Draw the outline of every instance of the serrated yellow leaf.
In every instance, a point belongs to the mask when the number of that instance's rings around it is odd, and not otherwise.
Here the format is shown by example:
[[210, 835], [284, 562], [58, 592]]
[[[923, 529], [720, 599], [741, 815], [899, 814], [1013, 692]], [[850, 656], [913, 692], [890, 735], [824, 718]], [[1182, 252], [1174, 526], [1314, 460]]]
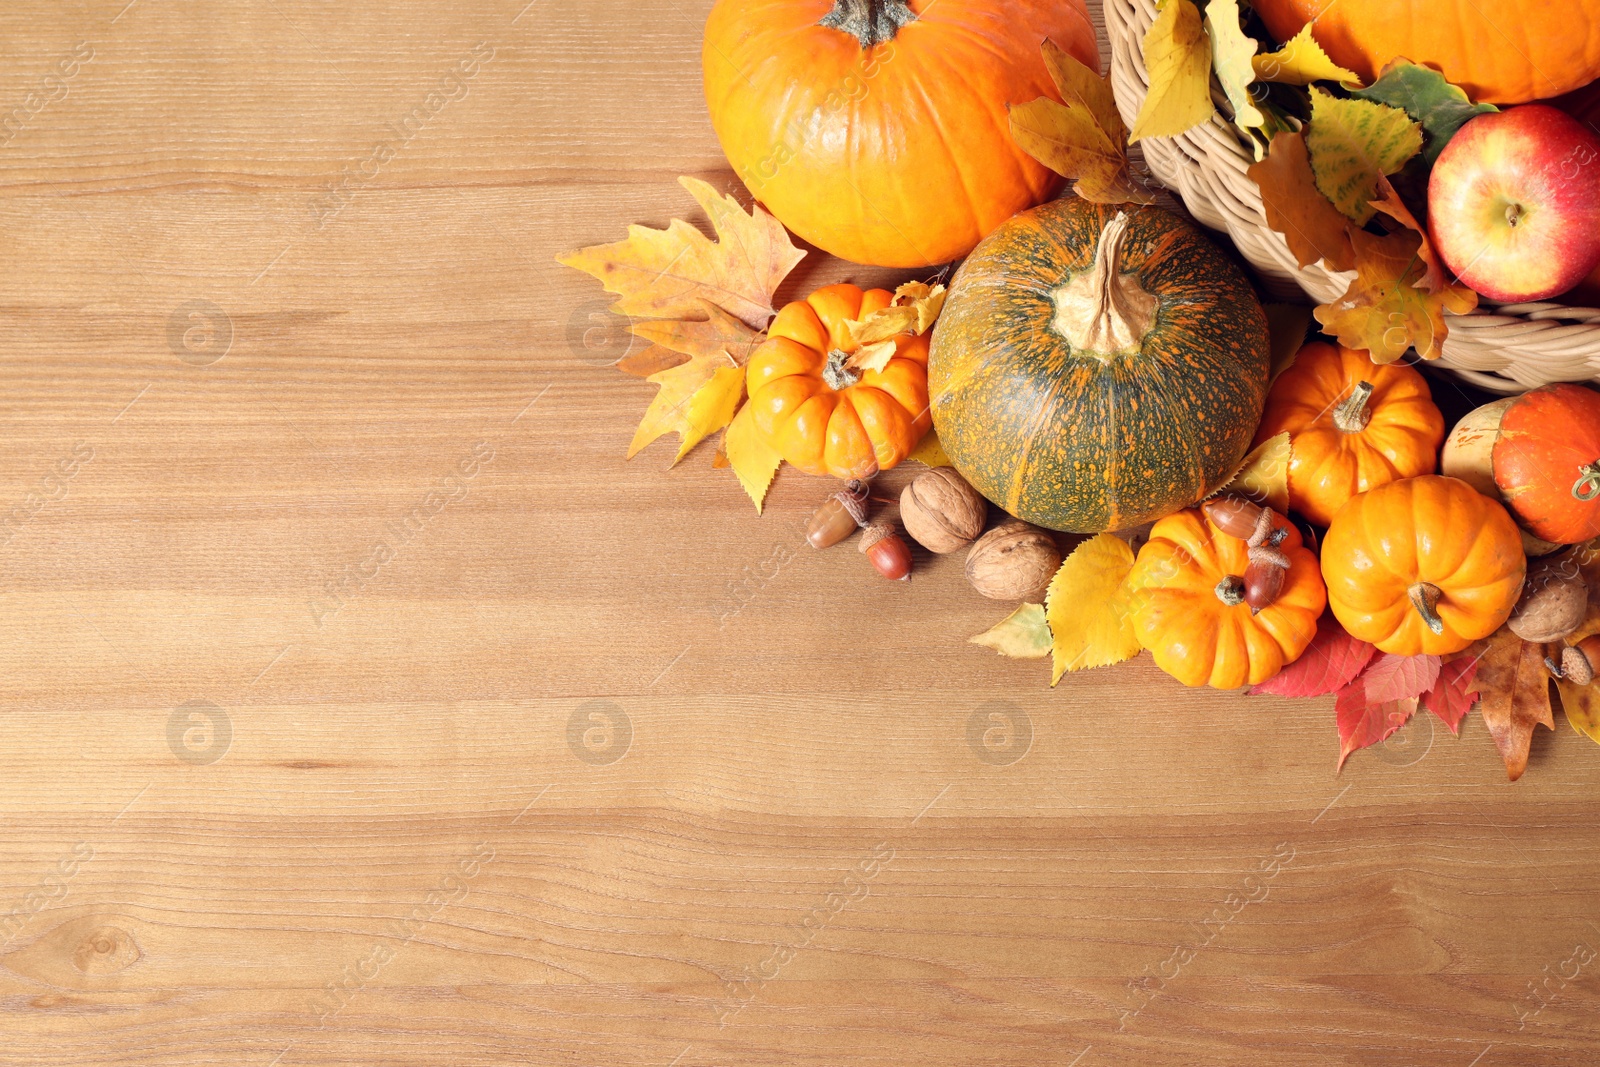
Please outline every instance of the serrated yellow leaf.
[[715, 305], [702, 301], [703, 316], [698, 319], [666, 319], [634, 321], [629, 328], [633, 334], [671, 351], [694, 356], [709, 356], [724, 351], [741, 365], [747, 361], [751, 352], [763, 341], [763, 335]]
[[952, 467], [953, 464], [943, 448], [936, 431], [930, 428], [916, 448], [907, 456], [908, 460], [919, 462], [929, 467]]
[[1360, 77], [1355, 73], [1334, 63], [1313, 36], [1313, 24], [1309, 22], [1288, 42], [1277, 51], [1254, 56], [1253, 63], [1256, 75], [1261, 81], [1300, 85], [1308, 85], [1317, 80], [1337, 81], [1351, 88], [1360, 86]]
[[1422, 128], [1404, 110], [1366, 100], [1338, 98], [1315, 86], [1311, 88], [1312, 116], [1305, 134], [1317, 187], [1343, 215], [1362, 225], [1375, 213], [1370, 202], [1377, 197], [1379, 177], [1396, 173], [1422, 149]]
[[1212, 66], [1211, 45], [1198, 9], [1191, 0], [1160, 0], [1157, 17], [1143, 39], [1143, 54], [1149, 77], [1149, 90], [1136, 118], [1130, 140], [1138, 141], [1148, 137], [1176, 136], [1208, 120], [1215, 112], [1210, 93]]
[[1249, 88], [1257, 76], [1252, 63], [1259, 43], [1243, 32], [1238, 0], [1210, 0], [1204, 16], [1205, 26], [1211, 39], [1213, 68], [1234, 112], [1234, 123], [1242, 129], [1260, 128], [1265, 124], [1266, 118], [1256, 106]]
[[918, 318], [916, 308], [909, 306], [895, 306], [891, 305], [869, 314], [865, 320], [851, 320], [846, 322], [846, 329], [855, 345], [861, 346], [882, 342], [912, 331], [915, 327]]
[[1112, 665], [1133, 657], [1142, 649], [1131, 622], [1125, 579], [1134, 566], [1135, 556], [1127, 542], [1110, 534], [1100, 534], [1081, 543], [1062, 564], [1050, 585], [1046, 600], [1046, 618], [1052, 634], [1053, 687], [1065, 672]]
[[895, 290], [894, 305], [913, 307], [917, 313], [916, 324], [912, 332], [919, 335], [931, 328], [941, 313], [947, 296], [946, 287], [942, 284], [929, 285], [924, 282], [906, 282]]
[[687, 412], [688, 432], [684, 433], [675, 462], [679, 461], [694, 447], [709, 435], [728, 426], [733, 418], [741, 400], [744, 386], [744, 370], [738, 367], [716, 369], [711, 379], [690, 397]]
[[758, 514], [762, 511], [764, 498], [782, 461], [781, 456], [755, 431], [753, 411], [747, 403], [735, 415], [724, 435], [723, 451], [741, 485], [755, 504]]
[[1045, 63], [1061, 95], [1061, 102], [1045, 97], [1011, 107], [1009, 123], [1013, 137], [1021, 148], [1041, 163], [1064, 177], [1076, 179], [1075, 194], [1094, 203], [1152, 203], [1154, 198], [1131, 178], [1126, 153], [1127, 133], [1115, 105], [1109, 81], [1046, 38], [1042, 46]]
[[968, 642], [990, 648], [1007, 658], [1028, 659], [1044, 658], [1052, 653], [1052, 638], [1043, 605], [1025, 603], [1009, 616], [988, 631], [970, 638]]
[[612, 308], [616, 313], [647, 318], [689, 319], [704, 318], [701, 301], [709, 301], [751, 327], [761, 329], [775, 313], [771, 300], [780, 282], [806, 254], [794, 247], [782, 225], [757, 204], [748, 213], [730, 196], [723, 196], [702, 180], [684, 176], [679, 182], [703, 208], [719, 238], [713, 243], [691, 224], [675, 218], [664, 231], [633, 225], [624, 241], [587, 248], [557, 258], [560, 263], [592, 275], [619, 298]]
[[[721, 382], [708, 400], [725, 395], [731, 385], [742, 386], [742, 371], [726, 353], [719, 352], [706, 356], [692, 357], [686, 363], [651, 374], [647, 380], [659, 387], [636, 431], [627, 453], [629, 459], [658, 438], [668, 433], [679, 433], [684, 443], [678, 454], [678, 459], [719, 425], [703, 433], [698, 428], [709, 421], [714, 421], [721, 409], [702, 401], [698, 413], [692, 412], [694, 399], [700, 391], [721, 377]], [[737, 403], [738, 391], [735, 387], [733, 401]]]
[[1288, 473], [1292, 451], [1290, 434], [1283, 432], [1265, 440], [1248, 454], [1234, 478], [1219, 492], [1244, 496], [1259, 504], [1269, 505], [1281, 515], [1286, 515], [1288, 510]]

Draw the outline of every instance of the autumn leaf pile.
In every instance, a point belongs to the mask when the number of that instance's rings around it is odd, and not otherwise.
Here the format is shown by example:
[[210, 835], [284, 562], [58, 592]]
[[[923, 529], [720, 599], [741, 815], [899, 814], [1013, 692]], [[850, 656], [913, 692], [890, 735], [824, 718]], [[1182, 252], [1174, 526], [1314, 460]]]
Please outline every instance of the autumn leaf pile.
[[1318, 263], [1349, 280], [1341, 297], [1314, 310], [1324, 330], [1346, 347], [1367, 351], [1375, 363], [1393, 362], [1413, 348], [1425, 359], [1439, 358], [1448, 330], [1446, 313], [1465, 314], [1477, 307], [1477, 293], [1444, 275], [1430, 242], [1397, 188], [1416, 199], [1425, 189], [1427, 169], [1465, 121], [1494, 106], [1474, 103], [1433, 69], [1398, 58], [1364, 88], [1356, 74], [1333, 63], [1313, 37], [1310, 24], [1280, 47], [1267, 51], [1265, 34], [1235, 0], [1209, 0], [1202, 15], [1194, 0], [1161, 0], [1155, 20], [1141, 42], [1150, 85], [1131, 131], [1125, 130], [1104, 80], [1046, 42], [1045, 57], [1065, 103], [1042, 98], [1011, 110], [1012, 131], [1021, 146], [1041, 162], [1076, 182], [1076, 194], [1094, 202], [1151, 202], [1127, 171], [1126, 144], [1147, 138], [1180, 136], [1219, 117], [1212, 93], [1213, 77], [1227, 101], [1222, 120], [1233, 123], [1259, 160], [1247, 172], [1261, 191], [1266, 223], [1283, 236], [1301, 268]]

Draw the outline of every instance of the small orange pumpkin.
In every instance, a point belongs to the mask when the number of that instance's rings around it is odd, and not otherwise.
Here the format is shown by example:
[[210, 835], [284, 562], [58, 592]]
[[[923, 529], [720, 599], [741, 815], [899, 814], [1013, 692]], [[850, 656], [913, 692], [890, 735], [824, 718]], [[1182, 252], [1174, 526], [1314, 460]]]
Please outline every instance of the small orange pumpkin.
[[1316, 559], [1292, 524], [1281, 524], [1286, 538], [1277, 546], [1290, 562], [1277, 598], [1257, 613], [1244, 600], [1243, 578], [1249, 565], [1247, 541], [1221, 532], [1200, 509], [1189, 508], [1157, 521], [1128, 578], [1131, 618], [1137, 635], [1162, 670], [1186, 685], [1231, 689], [1268, 680], [1305, 651], [1317, 632], [1317, 621], [1326, 606], [1326, 592]]
[[1434, 473], [1445, 432], [1443, 418], [1421, 373], [1401, 363], [1375, 365], [1366, 353], [1316, 341], [1301, 348], [1293, 365], [1277, 378], [1270, 390], [1256, 444], [1282, 432], [1290, 433], [1292, 450], [1288, 477], [1289, 505], [1316, 525], [1327, 526], [1340, 507], [1354, 495], [1396, 480]]
[[1393, 482], [1352, 498], [1336, 515], [1322, 546], [1322, 569], [1333, 614], [1351, 635], [1393, 655], [1448, 655], [1496, 632], [1507, 620], [1522, 593], [1527, 563], [1518, 528], [1505, 508], [1460, 479], [1431, 475]]
[[747, 365], [746, 378], [755, 432], [793, 465], [810, 474], [828, 474], [842, 479], [865, 478], [896, 465], [913, 451], [931, 425], [927, 383], [928, 335], [901, 334], [894, 339], [895, 351], [882, 370], [854, 369], [846, 365], [856, 349], [847, 325], [890, 305], [894, 295], [883, 289], [865, 291], [847, 283], [820, 288], [805, 299], [785, 305], [769, 327], [767, 340], [753, 353]]

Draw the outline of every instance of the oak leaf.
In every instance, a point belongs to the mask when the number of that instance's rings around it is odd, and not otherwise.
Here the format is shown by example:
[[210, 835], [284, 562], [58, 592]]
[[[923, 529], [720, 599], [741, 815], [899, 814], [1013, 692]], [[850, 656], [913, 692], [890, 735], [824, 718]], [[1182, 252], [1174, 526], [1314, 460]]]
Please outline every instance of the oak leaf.
[[1414, 347], [1424, 359], [1438, 359], [1448, 332], [1443, 313], [1465, 314], [1477, 306], [1477, 294], [1463, 285], [1447, 284], [1434, 293], [1416, 287], [1426, 283], [1427, 264], [1419, 253], [1421, 235], [1408, 232], [1379, 236], [1355, 229], [1350, 233], [1355, 254], [1357, 277], [1337, 301], [1315, 308], [1315, 317], [1344, 347], [1367, 351], [1374, 363], [1392, 363]]
[[1491, 637], [1478, 665], [1476, 679], [1480, 693], [1480, 710], [1505, 764], [1509, 780], [1515, 781], [1525, 772], [1534, 725], [1554, 729], [1554, 723], [1549, 694], [1549, 679], [1542, 645], [1524, 641], [1505, 627]]
[[1274, 695], [1286, 697], [1316, 697], [1336, 692], [1352, 682], [1367, 666], [1376, 654], [1375, 646], [1350, 636], [1329, 611], [1319, 619], [1317, 633], [1303, 654], [1272, 679], [1254, 686], [1250, 691], [1251, 695]]
[[1311, 92], [1312, 116], [1305, 133], [1317, 186], [1339, 212], [1361, 225], [1368, 221], [1374, 213], [1370, 203], [1376, 192], [1378, 177], [1395, 173], [1422, 149], [1421, 127], [1403, 109], [1367, 100], [1339, 98], [1313, 85]]
[[1209, 0], [1204, 16], [1204, 24], [1212, 43], [1213, 69], [1233, 111], [1235, 125], [1246, 130], [1263, 127], [1267, 119], [1256, 106], [1249, 88], [1257, 76], [1252, 62], [1258, 47], [1258, 41], [1243, 32], [1238, 0]]
[[1425, 228], [1420, 224], [1386, 177], [1379, 177], [1378, 182], [1378, 198], [1370, 202], [1373, 208], [1398, 222], [1405, 228], [1417, 234], [1421, 242], [1417, 249], [1417, 255], [1422, 260], [1424, 268], [1423, 276], [1416, 286], [1431, 292], [1438, 292], [1445, 284], [1444, 268], [1431, 243], [1431, 239]]
[[781, 455], [756, 431], [752, 407], [746, 403], [735, 415], [725, 431], [722, 452], [742, 486], [755, 504], [758, 514], [762, 511], [765, 496], [782, 461]]
[[1356, 73], [1334, 63], [1313, 36], [1313, 24], [1309, 22], [1277, 51], [1254, 56], [1253, 64], [1257, 77], [1263, 81], [1304, 86], [1319, 80], [1329, 80], [1351, 85], [1359, 84], [1360, 78]]
[[1248, 453], [1234, 477], [1218, 492], [1244, 496], [1257, 503], [1269, 506], [1283, 515], [1288, 512], [1288, 473], [1292, 451], [1290, 435], [1285, 431], [1264, 441]]
[[1009, 121], [1014, 140], [1028, 154], [1061, 176], [1076, 179], [1075, 191], [1081, 198], [1098, 203], [1152, 203], [1153, 197], [1135, 183], [1129, 171], [1126, 151], [1127, 131], [1115, 106], [1109, 82], [1047, 39], [1042, 44], [1045, 63], [1061, 96], [1061, 103], [1046, 96], [1010, 108]]
[[1130, 140], [1138, 141], [1148, 137], [1174, 137], [1210, 119], [1215, 113], [1210, 91], [1212, 66], [1210, 42], [1197, 7], [1191, 0], [1159, 0], [1157, 16], [1142, 41], [1143, 55], [1149, 78], [1149, 89], [1135, 121]]
[[1339, 272], [1354, 269], [1354, 252], [1350, 238], [1350, 222], [1317, 188], [1304, 133], [1278, 133], [1272, 140], [1266, 157], [1248, 168], [1247, 173], [1260, 189], [1266, 221], [1272, 229], [1283, 235], [1291, 252], [1302, 268], [1323, 260], [1329, 270]]
[[1132, 569], [1136, 558], [1128, 542], [1109, 534], [1101, 534], [1083, 541], [1063, 563], [1049, 586], [1046, 599], [1046, 617], [1053, 637], [1053, 687], [1067, 671], [1114, 665], [1135, 656], [1142, 648], [1133, 628], [1125, 579]]
[[759, 205], [747, 212], [730, 196], [721, 196], [706, 182], [687, 176], [678, 179], [706, 212], [719, 239], [712, 242], [691, 225], [675, 218], [664, 231], [632, 224], [624, 241], [587, 248], [558, 258], [561, 263], [594, 276], [619, 299], [611, 308], [616, 313], [645, 318], [694, 319], [702, 317], [702, 301], [709, 301], [756, 330], [764, 327], [773, 315], [772, 294], [805, 253], [794, 247], [782, 225]]
[[970, 638], [969, 642], [991, 648], [1002, 656], [1021, 659], [1043, 658], [1051, 654], [1052, 638], [1043, 605], [1024, 602], [1016, 611], [986, 632]]
[[1474, 681], [1479, 661], [1478, 655], [1474, 653], [1460, 656], [1442, 665], [1436, 684], [1422, 695], [1421, 703], [1447, 725], [1453, 734], [1458, 734], [1460, 724], [1475, 702], [1477, 691]]
[[1476, 115], [1499, 111], [1493, 104], [1473, 103], [1462, 89], [1452, 84], [1438, 71], [1403, 58], [1397, 58], [1387, 63], [1371, 86], [1353, 92], [1356, 97], [1400, 108], [1420, 123], [1427, 137], [1423, 155], [1430, 167], [1460, 127]]

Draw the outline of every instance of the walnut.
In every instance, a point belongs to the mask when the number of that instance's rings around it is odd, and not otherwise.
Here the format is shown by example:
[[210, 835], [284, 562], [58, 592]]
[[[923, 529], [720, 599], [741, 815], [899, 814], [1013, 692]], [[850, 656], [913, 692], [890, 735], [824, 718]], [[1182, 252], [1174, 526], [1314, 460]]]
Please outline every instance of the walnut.
[[1575, 562], [1567, 555], [1540, 560], [1530, 566], [1522, 595], [1509, 620], [1509, 628], [1526, 642], [1554, 642], [1572, 633], [1582, 624], [1587, 612], [1588, 590]]
[[941, 554], [953, 553], [969, 544], [982, 533], [987, 519], [988, 502], [951, 467], [938, 467], [921, 474], [903, 490], [900, 502], [902, 522], [910, 535], [930, 551]]
[[990, 531], [973, 544], [966, 561], [966, 575], [973, 588], [983, 596], [999, 600], [1027, 600], [1041, 603], [1045, 592], [1062, 562], [1062, 556], [1053, 536], [1047, 531], [1017, 520], [1010, 520]]

